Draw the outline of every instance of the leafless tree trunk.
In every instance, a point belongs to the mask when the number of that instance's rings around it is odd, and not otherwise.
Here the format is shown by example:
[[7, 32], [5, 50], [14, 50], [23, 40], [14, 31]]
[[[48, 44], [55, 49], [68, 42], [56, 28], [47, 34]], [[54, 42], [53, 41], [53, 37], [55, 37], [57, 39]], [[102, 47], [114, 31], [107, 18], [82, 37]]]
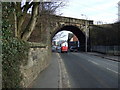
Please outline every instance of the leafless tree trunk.
[[[22, 8], [21, 6], [21, 2], [12, 3], [15, 9], [14, 15], [15, 25], [15, 36], [18, 38], [20, 38], [26, 41], [30, 35], [30, 34], [33, 30], [34, 29], [37, 18], [38, 12], [39, 2], [37, 2], [39, 0], [36, 0], [36, 2], [27, 2], [25, 4]], [[25, 20], [27, 14], [27, 10], [28, 11], [31, 6], [32, 8], [32, 13], [31, 18], [28, 24], [25, 29], [24, 31], [22, 28], [22, 26]], [[28, 33], [29, 31], [29, 35]]]
[[17, 19], [16, 12], [12, 13], [14, 14], [14, 18], [15, 30], [15, 37], [19, 36], [18, 35], [17, 32]]
[[[31, 3], [30, 1], [25, 3], [25, 5], [21, 6], [21, 2], [13, 2], [12, 4], [14, 8], [14, 13], [15, 29], [15, 35], [16, 37], [21, 39], [25, 41], [27, 41], [29, 38], [35, 27], [37, 21], [38, 15], [39, 12], [41, 14], [39, 15], [44, 14], [45, 16], [46, 17], [41, 19], [44, 19], [46, 18], [47, 20], [41, 20], [41, 21], [42, 25], [43, 23], [42, 21], [45, 21], [44, 25], [45, 24], [46, 24], [50, 25], [51, 18], [50, 20], [49, 15], [55, 14], [55, 12], [57, 9], [58, 8], [62, 5], [62, 1], [61, 3], [51, 2], [41, 2], [40, 4], [39, 0], [34, 0], [34, 2], [32, 1]], [[29, 22], [28, 20], [28, 25], [25, 26], [25, 29], [22, 29], [22, 27], [25, 21], [26, 16], [29, 14], [27, 13], [28, 11], [32, 6], [32, 13], [30, 15], [31, 17]], [[46, 25], [44, 26], [47, 27]]]
[[27, 26], [25, 30], [23, 32], [21, 36], [22, 39], [26, 41], [26, 39], [27, 41], [30, 36], [32, 32], [33, 31], [36, 24], [37, 19], [38, 17], [38, 13], [39, 3], [38, 2], [33, 4], [32, 15], [30, 21]]

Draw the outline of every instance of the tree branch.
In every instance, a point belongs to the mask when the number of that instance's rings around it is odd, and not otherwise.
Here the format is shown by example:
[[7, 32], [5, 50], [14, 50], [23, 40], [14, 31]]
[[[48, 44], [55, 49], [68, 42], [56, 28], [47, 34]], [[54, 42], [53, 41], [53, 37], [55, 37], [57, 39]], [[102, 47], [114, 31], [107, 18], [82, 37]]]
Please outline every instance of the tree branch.
[[22, 32], [21, 38], [26, 41], [28, 40], [36, 24], [37, 19], [38, 15], [39, 2], [38, 4], [38, 2], [34, 2], [33, 5], [32, 11], [32, 15], [30, 20], [26, 28], [23, 33]]
[[17, 26], [18, 30], [18, 33], [19, 37], [18, 35], [19, 39], [21, 37], [21, 33], [24, 31], [21, 29], [21, 27], [24, 21], [27, 14], [27, 12], [29, 9], [33, 4], [33, 3], [32, 1], [29, 5], [29, 2], [26, 2], [26, 4], [23, 9], [22, 12], [23, 10], [22, 14], [18, 17], [18, 26], [17, 24], [18, 28]]

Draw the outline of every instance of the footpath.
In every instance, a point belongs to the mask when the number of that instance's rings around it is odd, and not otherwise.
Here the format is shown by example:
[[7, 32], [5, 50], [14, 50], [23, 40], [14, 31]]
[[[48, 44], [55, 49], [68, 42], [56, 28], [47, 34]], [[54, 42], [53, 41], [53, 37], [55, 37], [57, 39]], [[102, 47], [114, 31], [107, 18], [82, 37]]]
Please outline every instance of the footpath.
[[68, 76], [63, 62], [59, 54], [57, 53], [53, 53], [52, 59], [50, 64], [45, 70], [41, 72], [38, 76], [30, 86], [30, 88], [70, 88], [70, 86]]
[[115, 61], [120, 62], [120, 56], [115, 56], [103, 54], [95, 52], [87, 52], [87, 54], [88, 54], [101, 57], [101, 58], [105, 58], [106, 59]]

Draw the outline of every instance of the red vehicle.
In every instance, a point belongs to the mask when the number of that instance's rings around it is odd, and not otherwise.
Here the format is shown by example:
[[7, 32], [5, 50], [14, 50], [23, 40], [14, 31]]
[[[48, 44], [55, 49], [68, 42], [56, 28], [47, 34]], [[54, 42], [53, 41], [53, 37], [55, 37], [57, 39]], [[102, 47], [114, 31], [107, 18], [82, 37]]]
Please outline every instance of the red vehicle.
[[65, 42], [63, 44], [62, 42], [61, 48], [61, 52], [68, 52], [68, 44], [69, 43]]

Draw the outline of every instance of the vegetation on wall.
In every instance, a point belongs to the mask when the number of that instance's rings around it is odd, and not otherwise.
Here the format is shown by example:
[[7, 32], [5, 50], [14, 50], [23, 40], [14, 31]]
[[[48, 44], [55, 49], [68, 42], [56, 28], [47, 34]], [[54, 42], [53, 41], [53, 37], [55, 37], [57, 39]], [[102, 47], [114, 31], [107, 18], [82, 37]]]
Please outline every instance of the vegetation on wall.
[[6, 2], [2, 3], [2, 88], [17, 88], [22, 87], [21, 85], [22, 75], [20, 71], [20, 66], [26, 64], [27, 60], [28, 54], [29, 45], [25, 42], [19, 39], [15, 38], [13, 33], [12, 26], [12, 25], [9, 18], [10, 15], [13, 10], [11, 5], [12, 4], [7, 2], [5, 3]]

